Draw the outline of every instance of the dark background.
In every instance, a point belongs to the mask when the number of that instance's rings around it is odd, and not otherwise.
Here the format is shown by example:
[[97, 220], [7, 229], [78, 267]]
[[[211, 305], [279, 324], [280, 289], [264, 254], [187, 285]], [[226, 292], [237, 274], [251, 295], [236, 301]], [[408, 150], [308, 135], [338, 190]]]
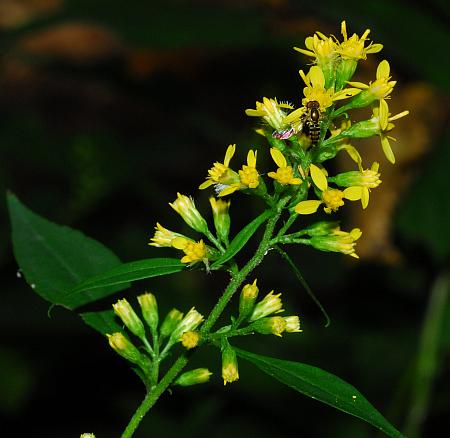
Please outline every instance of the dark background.
[[[435, 437], [448, 420], [450, 389], [448, 372], [450, 339], [450, 309], [445, 300], [428, 314], [438, 327], [428, 345], [436, 344], [436, 366], [431, 368], [431, 391], [422, 431], [408, 428], [421, 390], [428, 388], [414, 365], [421, 346], [423, 323], [437, 280], [448, 289], [447, 267], [450, 248], [448, 170], [450, 164], [449, 93], [450, 10], [446, 1], [433, 0], [427, 8], [407, 2], [370, 2], [216, 1], [173, 1], [129, 2], [98, 0], [1, 0], [0, 5], [0, 189], [13, 191], [26, 205], [50, 220], [79, 229], [110, 247], [124, 261], [175, 253], [146, 246], [156, 222], [189, 233], [167, 204], [175, 199], [177, 191], [195, 196], [198, 205], [207, 212], [209, 193], [197, 191], [213, 161], [222, 160], [227, 144], [238, 143], [237, 163], [242, 161], [249, 147], [259, 148], [260, 167], [269, 168], [267, 147], [253, 131], [256, 122], [243, 114], [264, 96], [299, 102], [303, 86], [297, 72], [310, 61], [291, 48], [304, 45], [304, 38], [317, 30], [339, 36], [341, 19], [346, 19], [349, 32], [361, 34], [369, 26], [374, 41], [385, 44], [382, 54], [372, 55], [359, 71], [359, 80], [372, 80], [378, 62], [388, 58], [398, 85], [389, 104], [394, 114], [408, 108], [412, 115], [397, 122], [394, 149], [399, 163], [392, 167], [382, 155], [378, 139], [361, 144], [365, 165], [380, 160], [383, 183], [371, 196], [371, 204], [362, 216], [360, 209], [344, 209], [342, 228], [360, 227], [363, 231], [358, 262], [337, 254], [319, 253], [304, 247], [289, 251], [332, 318], [332, 325], [325, 329], [323, 316], [276, 255], [271, 253], [257, 273], [262, 292], [282, 291], [287, 311], [301, 315], [304, 333], [276, 339], [261, 336], [234, 342], [256, 352], [311, 364], [343, 377], [361, 391], [389, 420], [412, 436]], [[0, 203], [0, 272], [2, 277], [0, 315], [0, 437], [77, 437], [82, 432], [96, 432], [97, 438], [118, 436], [144, 395], [140, 382], [102, 337], [83, 324], [77, 315], [58, 307], [51, 310], [16, 274], [5, 202]], [[239, 382], [222, 388], [218, 351], [211, 349], [197, 355], [192, 366], [208, 366], [215, 373], [210, 384], [165, 394], [135, 436], [236, 436], [375, 437], [377, 432], [363, 422], [300, 395], [242, 363]], [[186, 311], [193, 305], [206, 314], [225, 286], [226, 275], [194, 272], [138, 283], [125, 295], [131, 299], [147, 288], [156, 294], [163, 314], [174, 305]], [[232, 197], [233, 232], [257, 215], [263, 206], [238, 194]], [[349, 168], [348, 161], [340, 160], [336, 170]]]

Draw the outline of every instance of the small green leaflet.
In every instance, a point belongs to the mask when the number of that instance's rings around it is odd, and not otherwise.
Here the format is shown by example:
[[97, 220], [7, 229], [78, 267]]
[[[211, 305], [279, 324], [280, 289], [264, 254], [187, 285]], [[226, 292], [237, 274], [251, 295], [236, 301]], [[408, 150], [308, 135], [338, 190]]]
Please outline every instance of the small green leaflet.
[[298, 362], [286, 361], [256, 354], [240, 349], [235, 349], [238, 356], [250, 362], [269, 375], [295, 390], [349, 414], [357, 417], [371, 424], [393, 438], [406, 438], [383, 417], [355, 388], [338, 377], [318, 368]]
[[217, 269], [225, 263], [234, 257], [244, 246], [262, 224], [275, 213], [271, 210], [266, 210], [243, 228], [234, 238], [223, 255], [210, 266], [211, 270]]

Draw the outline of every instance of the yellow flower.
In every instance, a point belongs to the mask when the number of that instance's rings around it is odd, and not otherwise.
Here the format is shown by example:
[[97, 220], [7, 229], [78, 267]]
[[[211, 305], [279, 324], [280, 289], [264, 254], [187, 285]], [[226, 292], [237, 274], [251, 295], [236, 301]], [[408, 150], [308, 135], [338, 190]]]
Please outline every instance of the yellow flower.
[[380, 100], [388, 97], [396, 84], [396, 81], [390, 81], [391, 78], [390, 73], [390, 66], [387, 60], [383, 60], [378, 64], [376, 75], [376, 80], [368, 85], [360, 82], [348, 82], [349, 85], [364, 90], [357, 98], [365, 103], [361, 106], [366, 106], [376, 99]]
[[303, 214], [303, 215], [315, 213], [321, 204], [325, 203], [324, 212], [329, 213], [336, 211], [344, 204], [344, 198], [353, 201], [361, 199], [361, 187], [348, 187], [343, 191], [336, 189], [329, 189], [328, 184], [327, 177], [323, 170], [322, 170], [313, 164], [310, 165], [310, 171], [311, 177], [315, 185], [321, 192], [321, 200], [308, 200], [299, 202], [295, 207], [295, 211], [299, 214]]
[[378, 171], [380, 163], [374, 162], [370, 169], [342, 173], [331, 179], [338, 185], [344, 187], [348, 187], [357, 186], [361, 188], [361, 201], [363, 209], [364, 209], [368, 206], [369, 200], [370, 189], [378, 187], [383, 182], [379, 179], [380, 175]]
[[247, 157], [247, 165], [243, 165], [241, 170], [239, 170], [239, 176], [242, 187], [240, 188], [250, 188], [252, 189], [258, 187], [259, 183], [259, 175], [256, 169], [257, 151], [249, 150]]
[[211, 169], [207, 170], [209, 175], [206, 180], [199, 187], [199, 189], [204, 189], [212, 185], [215, 185], [215, 189], [218, 196], [225, 196], [232, 193], [240, 188], [240, 179], [238, 173], [229, 168], [229, 163], [235, 152], [236, 144], [228, 146], [223, 163], [216, 162]]
[[256, 109], [246, 109], [245, 113], [249, 116], [256, 117], [261, 117], [273, 128], [277, 130], [283, 129], [287, 125], [284, 121], [286, 114], [285, 109], [293, 109], [293, 107], [286, 103], [278, 103], [277, 98], [273, 99], [264, 97], [262, 103], [257, 101], [256, 104]]
[[383, 45], [381, 44], [375, 44], [371, 43], [366, 47], [364, 47], [365, 43], [370, 32], [370, 29], [366, 29], [366, 30], [360, 38], [354, 33], [349, 39], [347, 35], [346, 22], [342, 20], [341, 27], [341, 32], [345, 41], [337, 44], [336, 52], [344, 59], [355, 59], [353, 60], [366, 59], [368, 54], [381, 52]]
[[272, 157], [274, 161], [278, 167], [277, 172], [269, 172], [268, 176], [274, 179], [283, 185], [289, 184], [294, 185], [298, 185], [302, 183], [301, 179], [294, 176], [293, 168], [287, 165], [286, 159], [279, 149], [271, 148], [270, 151]]
[[378, 121], [380, 130], [379, 134], [383, 151], [387, 159], [393, 164], [395, 163], [395, 157], [389, 142], [389, 140], [397, 140], [393, 137], [386, 134], [396, 126], [392, 122], [401, 118], [409, 114], [407, 110], [390, 117], [388, 105], [386, 101], [383, 98], [380, 102], [379, 109], [375, 108], [373, 111], [373, 119], [378, 117]]
[[306, 106], [307, 103], [311, 101], [318, 101], [321, 110], [325, 110], [332, 105], [334, 101], [348, 98], [360, 93], [360, 88], [349, 88], [341, 90], [335, 93], [333, 87], [325, 89], [325, 78], [322, 69], [318, 66], [312, 66], [306, 76], [301, 69], [299, 73], [306, 85], [303, 91], [305, 96], [302, 100], [302, 104]]
[[172, 240], [172, 245], [174, 248], [182, 250], [186, 254], [181, 260], [182, 263], [192, 263], [192, 264], [203, 261], [207, 259], [207, 248], [203, 240], [196, 242], [186, 238], [178, 237]]
[[181, 342], [183, 346], [187, 349], [191, 349], [196, 347], [199, 343], [200, 337], [199, 333], [196, 331], [188, 331], [184, 333], [183, 333], [181, 337]]
[[310, 238], [310, 243], [313, 247], [322, 251], [331, 252], [340, 252], [355, 258], [359, 258], [355, 251], [356, 241], [361, 237], [362, 233], [360, 229], [356, 228], [349, 232], [338, 230], [334, 231], [333, 233], [325, 236], [318, 236]]
[[305, 45], [307, 50], [296, 47], [293, 49], [308, 56], [316, 58], [316, 63], [320, 65], [328, 63], [333, 62], [336, 57], [336, 49], [337, 45], [332, 38], [327, 37], [320, 32], [316, 32], [313, 36], [307, 37], [305, 40]]
[[157, 223], [155, 228], [156, 232], [148, 244], [149, 245], [157, 247], [172, 247], [172, 240], [178, 237], [185, 238], [182, 234], [171, 231], [165, 228], [158, 223]]
[[207, 224], [205, 220], [195, 206], [194, 200], [188, 196], [177, 193], [177, 198], [174, 202], [169, 204], [183, 219], [190, 227], [199, 232], [204, 233], [208, 233], [208, 228]]

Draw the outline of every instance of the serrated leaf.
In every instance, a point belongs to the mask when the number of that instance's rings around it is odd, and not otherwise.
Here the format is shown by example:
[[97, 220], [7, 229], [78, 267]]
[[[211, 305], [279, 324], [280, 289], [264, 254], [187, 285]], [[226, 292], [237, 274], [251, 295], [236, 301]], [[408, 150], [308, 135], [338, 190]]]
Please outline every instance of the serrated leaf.
[[282, 360], [256, 354], [240, 349], [236, 349], [236, 355], [250, 362], [269, 375], [295, 390], [349, 414], [357, 417], [371, 424], [393, 438], [406, 438], [393, 426], [351, 385], [336, 376], [318, 368], [302, 363]]
[[182, 271], [187, 266], [179, 261], [181, 260], [170, 258], [151, 258], [122, 264], [112, 269], [90, 278], [77, 285], [69, 294], [71, 296], [77, 296], [88, 290], [94, 290], [101, 288], [123, 284], [132, 281], [145, 279], [157, 276], [166, 275]]
[[120, 264], [119, 258], [109, 249], [97, 241], [71, 228], [53, 223], [31, 211], [19, 201], [17, 197], [8, 192], [7, 200], [12, 227], [12, 235], [14, 254], [26, 280], [40, 296], [54, 304], [73, 309], [127, 288], [130, 285], [125, 283], [111, 287], [87, 290], [80, 294], [74, 296], [69, 293], [73, 287], [88, 278], [110, 269]]
[[262, 224], [269, 218], [274, 214], [272, 210], [266, 210], [243, 228], [234, 238], [223, 255], [211, 265], [211, 270], [218, 269], [222, 265], [234, 257], [245, 245], [248, 241]]

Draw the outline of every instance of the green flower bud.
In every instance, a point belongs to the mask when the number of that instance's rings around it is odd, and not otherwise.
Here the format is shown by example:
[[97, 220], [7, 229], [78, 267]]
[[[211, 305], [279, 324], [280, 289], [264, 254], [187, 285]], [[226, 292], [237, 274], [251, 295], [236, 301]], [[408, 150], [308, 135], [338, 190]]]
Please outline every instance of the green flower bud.
[[284, 330], [288, 333], [301, 332], [303, 331], [300, 328], [300, 320], [298, 316], [287, 316], [289, 317], [284, 317], [284, 319], [286, 323], [286, 330]]
[[209, 199], [213, 213], [214, 223], [218, 239], [225, 243], [228, 242], [228, 237], [230, 229], [230, 216], [228, 212], [230, 204], [230, 201], [226, 201], [222, 199], [215, 199], [213, 196]]
[[252, 313], [249, 319], [250, 322], [255, 321], [258, 319], [268, 316], [274, 313], [279, 313], [284, 311], [282, 308], [282, 302], [280, 298], [281, 294], [274, 295], [272, 290], [263, 300], [256, 304]]
[[158, 314], [158, 308], [156, 299], [154, 295], [150, 293], [146, 293], [137, 297], [139, 304], [141, 308], [143, 317], [146, 322], [150, 328], [152, 334], [156, 334], [159, 319]]
[[207, 224], [205, 220], [195, 206], [193, 199], [185, 195], [177, 193], [177, 198], [174, 202], [169, 204], [183, 219], [186, 223], [188, 225], [193, 229], [204, 234], [208, 233], [208, 228]]
[[208, 382], [212, 373], [206, 368], [199, 368], [184, 373], [176, 379], [175, 384], [182, 386], [190, 386], [194, 385]]
[[181, 336], [186, 332], [195, 330], [201, 323], [204, 319], [202, 315], [193, 307], [189, 311], [183, 319], [178, 324], [172, 332], [171, 337], [171, 342], [175, 343], [181, 340]]
[[222, 376], [225, 386], [227, 383], [231, 383], [238, 380], [239, 378], [238, 366], [236, 354], [232, 347], [227, 342], [222, 349]]
[[80, 438], [95, 438], [95, 435], [92, 433], [85, 433], [81, 434]]
[[145, 330], [142, 322], [126, 299], [120, 299], [117, 303], [113, 304], [113, 309], [116, 314], [123, 322], [128, 329], [135, 335], [141, 339], [145, 337]]
[[362, 233], [361, 233], [360, 229], [356, 228], [349, 232], [340, 231], [335, 231], [334, 234], [323, 236], [312, 237], [309, 242], [315, 248], [322, 251], [329, 252], [338, 252], [349, 255], [355, 258], [359, 258], [355, 251], [356, 240], [358, 240]]
[[335, 92], [339, 91], [345, 86], [347, 81], [350, 81], [354, 74], [358, 64], [357, 60], [353, 59], [341, 59], [337, 66], [336, 71], [336, 75]]
[[239, 320], [243, 321], [248, 318], [248, 317], [252, 312], [255, 306], [255, 304], [258, 294], [259, 290], [256, 284], [257, 280], [255, 278], [253, 284], [246, 284], [243, 288], [241, 292], [239, 304]]
[[135, 346], [120, 332], [115, 333], [106, 335], [108, 339], [110, 345], [119, 355], [123, 357], [127, 360], [133, 363], [137, 364], [141, 364], [143, 361], [143, 356]]
[[343, 131], [340, 135], [340, 137], [345, 138], [345, 137], [352, 138], [366, 138], [381, 134], [381, 131], [378, 119], [372, 118], [371, 119], [358, 122], [352, 125], [347, 129]]
[[335, 230], [339, 230], [339, 222], [335, 221], [321, 221], [313, 224], [302, 230], [311, 237], [316, 236], [322, 236], [332, 234]]
[[376, 188], [381, 184], [380, 175], [378, 171], [378, 163], [373, 163], [372, 168], [361, 171], [352, 171], [339, 174], [329, 179], [333, 182], [342, 187], [348, 187], [357, 186], [371, 188]]
[[284, 318], [279, 316], [274, 316], [276, 317], [271, 317], [263, 318], [256, 320], [251, 326], [257, 333], [264, 334], [273, 334], [281, 337], [281, 335], [286, 329], [286, 322]]
[[160, 329], [160, 334], [162, 338], [169, 337], [172, 333], [175, 328], [176, 328], [183, 318], [183, 314], [179, 310], [174, 308], [167, 315], [163, 321], [163, 322]]

